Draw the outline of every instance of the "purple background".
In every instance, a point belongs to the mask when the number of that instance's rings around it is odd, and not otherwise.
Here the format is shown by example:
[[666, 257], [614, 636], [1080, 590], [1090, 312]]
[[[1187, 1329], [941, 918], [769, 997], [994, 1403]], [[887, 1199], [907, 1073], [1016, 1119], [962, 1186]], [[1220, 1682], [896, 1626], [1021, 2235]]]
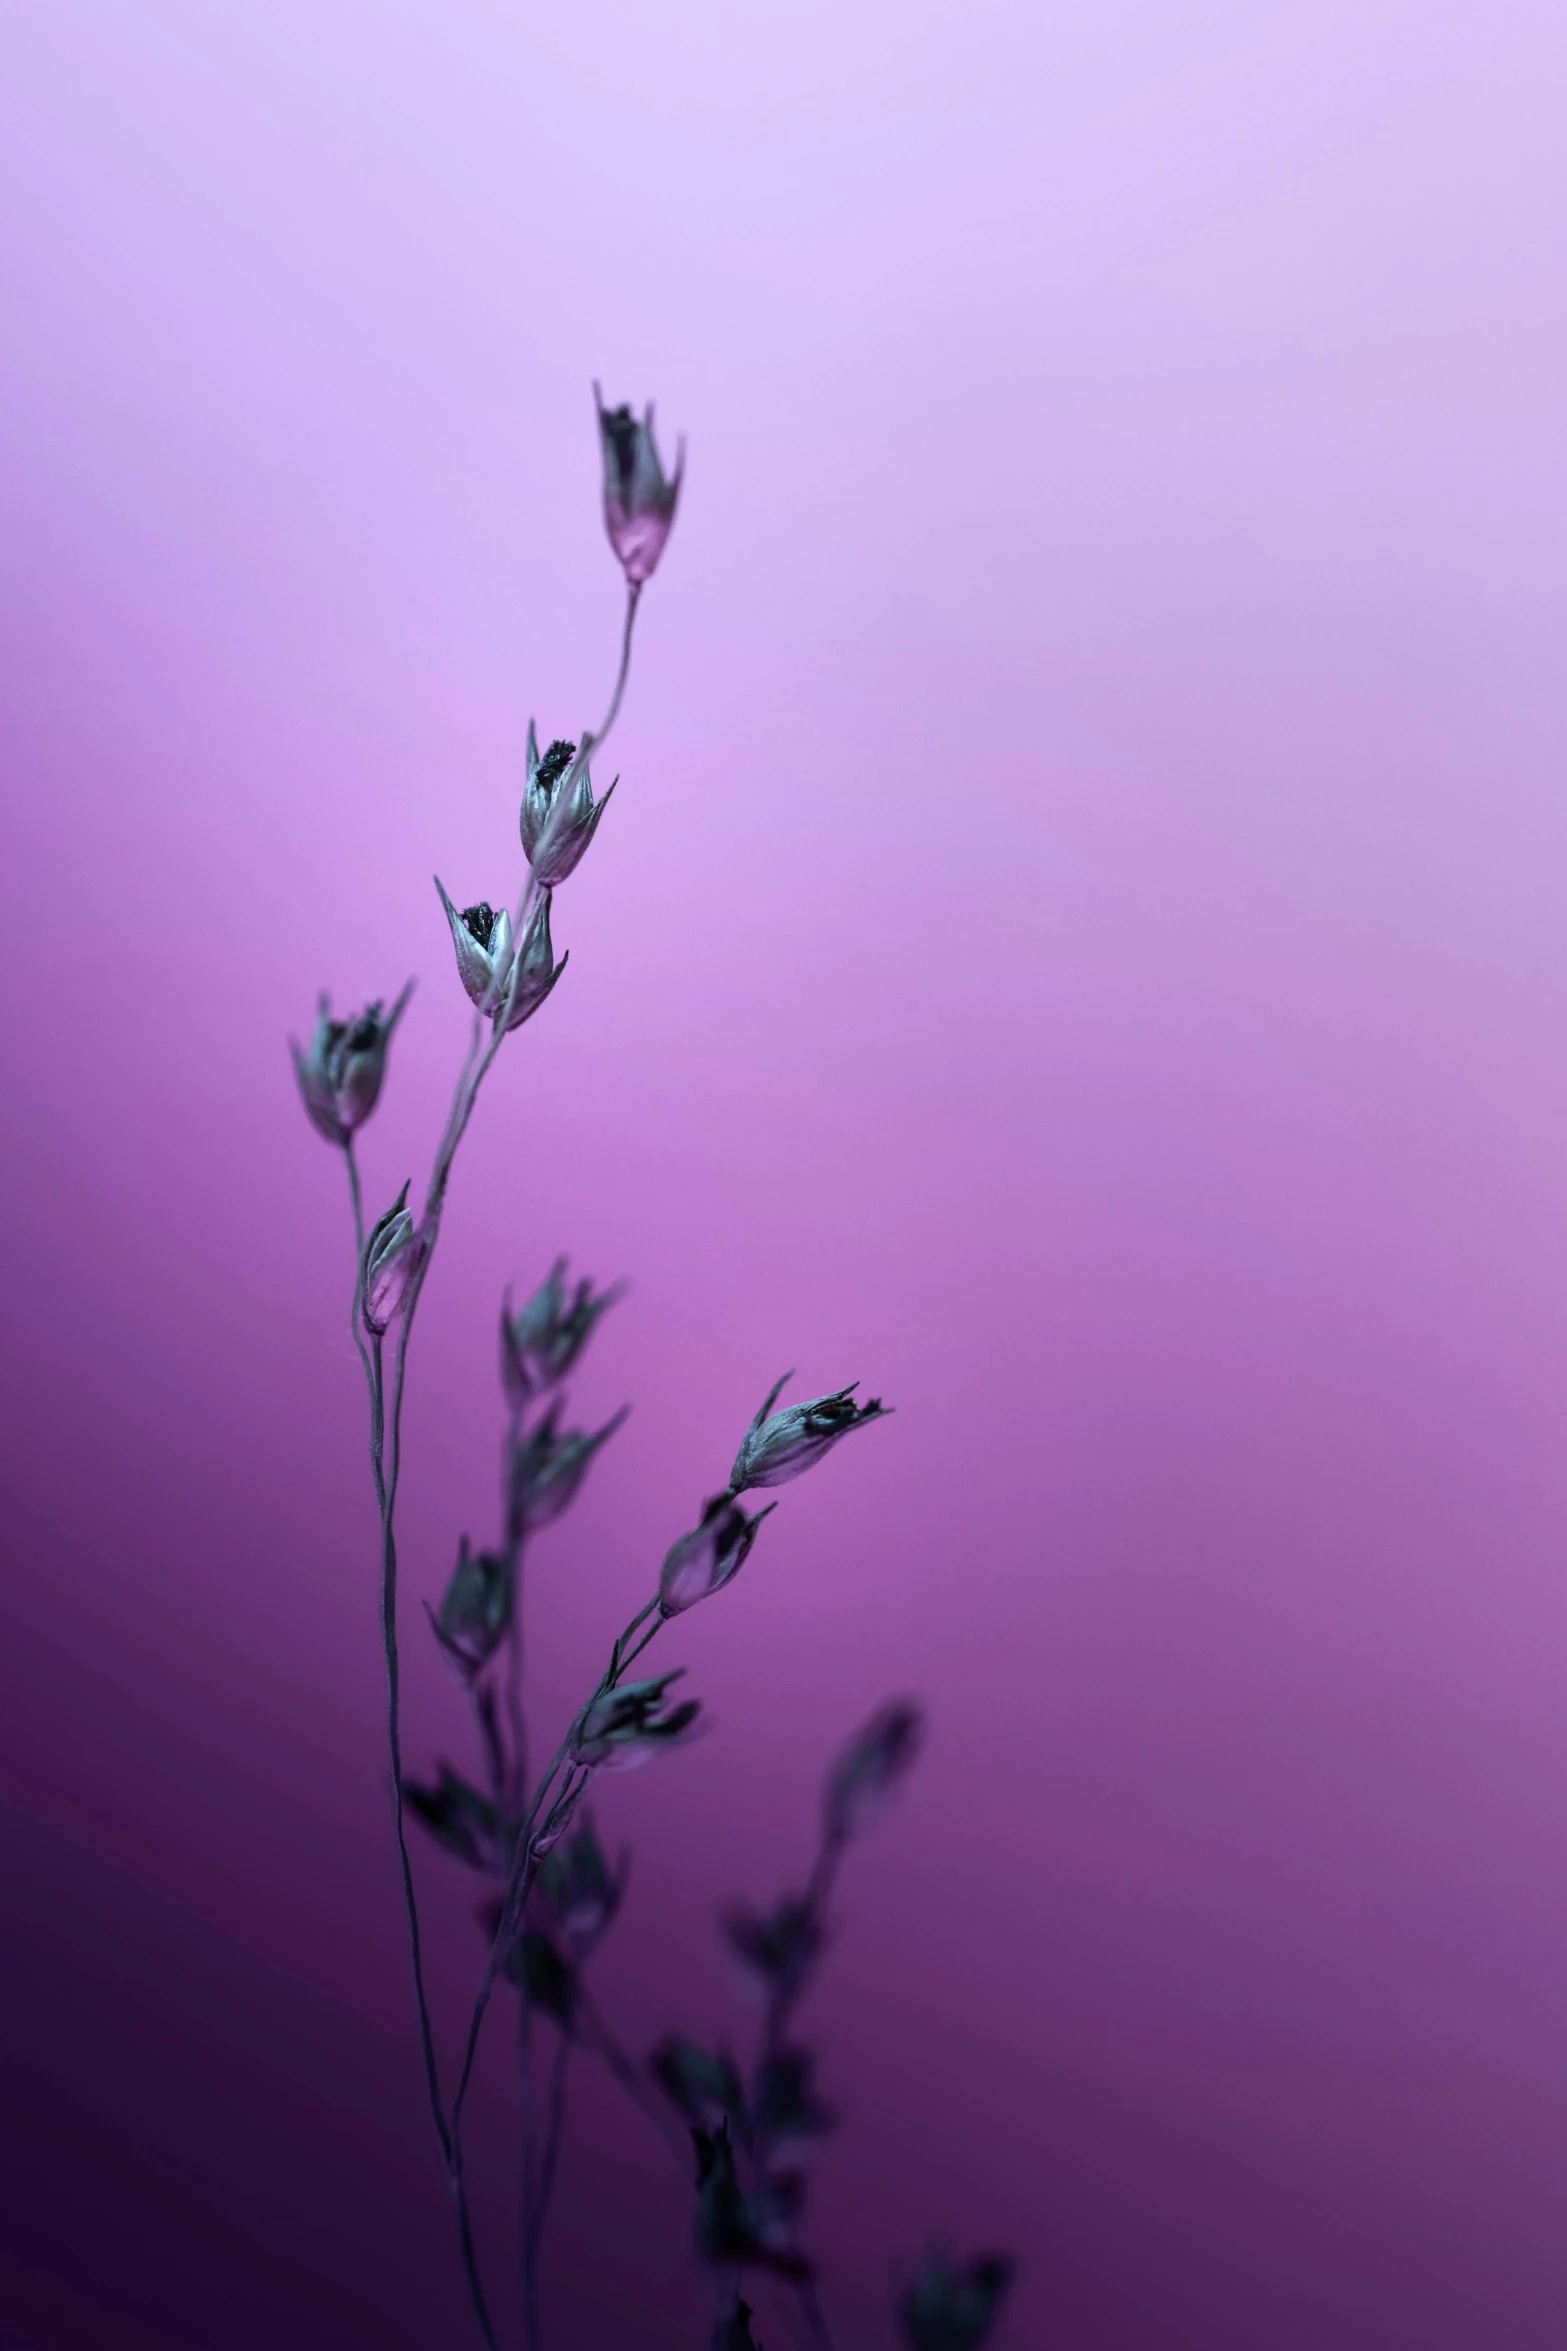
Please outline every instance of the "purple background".
[[[299, 1115], [283, 1045], [325, 983], [345, 1002], [421, 977], [364, 1159], [376, 1205], [425, 1167], [465, 1025], [430, 873], [464, 899], [514, 890], [523, 732], [591, 721], [611, 670], [618, 578], [599, 534], [590, 377], [690, 433], [688, 500], [647, 606], [609, 821], [557, 908], [568, 979], [496, 1073], [465, 1154], [414, 1361], [407, 1539], [410, 1755], [467, 1751], [457, 1695], [417, 1624], [462, 1528], [493, 1532], [495, 1294], [554, 1255], [634, 1281], [579, 1382], [583, 1413], [637, 1407], [536, 1576], [539, 1715], [558, 1723], [779, 1369], [811, 1391], [860, 1375], [899, 1410], [787, 1496], [737, 1588], [669, 1639], [718, 1726], [711, 1741], [606, 1795], [604, 1824], [639, 1848], [633, 1904], [604, 1983], [628, 2036], [745, 2024], [710, 1915], [803, 1867], [815, 1777], [843, 1733], [889, 1689], [929, 1700], [931, 1749], [906, 1800], [856, 1859], [813, 2022], [847, 2126], [821, 2165], [818, 2235], [844, 2342], [889, 2345], [888, 2291], [932, 2230], [1018, 2246], [1027, 2266], [997, 2351], [1542, 2351], [1567, 2339], [1564, 1466], [1563, 228], [1567, 17], [1521, 0], [454, 0], [21, 0], [7, 11], [0, 107], [7, 1001], [5, 1781], [4, 2341], [94, 2351], [415, 2350], [469, 2339], [419, 2087], [382, 1789], [370, 1511], [339, 1172]], [[634, 2118], [585, 2077], [549, 2278], [560, 2350], [701, 2341], [684, 2190]], [[457, 1870], [420, 1854], [448, 2047], [479, 1955]], [[506, 2211], [506, 2069], [498, 2041], [479, 2145], [487, 2242]]]

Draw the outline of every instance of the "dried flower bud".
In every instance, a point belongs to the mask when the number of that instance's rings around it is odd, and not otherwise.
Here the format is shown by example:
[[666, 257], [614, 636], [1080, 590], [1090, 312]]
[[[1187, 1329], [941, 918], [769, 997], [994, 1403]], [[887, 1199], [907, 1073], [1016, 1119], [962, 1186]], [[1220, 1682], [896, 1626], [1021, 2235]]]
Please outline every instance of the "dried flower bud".
[[410, 1779], [403, 1783], [404, 1800], [414, 1815], [447, 1851], [475, 1868], [492, 1873], [505, 1869], [496, 1807], [443, 1761], [438, 1766], [438, 1779], [432, 1786]]
[[423, 1263], [424, 1245], [405, 1203], [409, 1187], [406, 1182], [393, 1206], [372, 1227], [365, 1244], [361, 1278], [361, 1309], [366, 1330], [379, 1338], [405, 1309], [411, 1287]]
[[574, 1761], [592, 1768], [633, 1768], [684, 1737], [700, 1711], [699, 1702], [690, 1699], [664, 1710], [664, 1692], [681, 1673], [675, 1671], [658, 1678], [632, 1683], [600, 1693], [581, 1714], [571, 1734], [570, 1750]]
[[508, 1291], [501, 1313], [501, 1376], [510, 1403], [520, 1411], [539, 1393], [561, 1381], [575, 1365], [600, 1317], [623, 1293], [623, 1285], [615, 1284], [595, 1296], [589, 1279], [579, 1279], [569, 1299], [563, 1279], [568, 1260], [559, 1257], [538, 1290], [514, 1313]]
[[738, 2073], [731, 2059], [708, 2051], [676, 2035], [659, 2044], [648, 2061], [654, 2079], [684, 2119], [695, 2127], [717, 2126], [725, 2117], [739, 2117], [743, 2111], [743, 2093]]
[[923, 1737], [923, 1719], [920, 1709], [907, 1701], [893, 1701], [878, 1711], [843, 1751], [828, 1776], [823, 1795], [824, 1827], [830, 1842], [844, 1842], [868, 1824], [912, 1766]]
[[558, 1519], [575, 1498], [594, 1456], [626, 1419], [629, 1408], [623, 1408], [596, 1432], [557, 1431], [565, 1399], [557, 1397], [541, 1420], [509, 1444], [507, 1462], [508, 1535], [514, 1543]]
[[680, 439], [673, 476], [665, 477], [653, 437], [653, 409], [650, 403], [644, 420], [638, 422], [628, 405], [606, 411], [597, 383], [594, 389], [600, 427], [605, 477], [605, 518], [608, 537], [630, 587], [640, 587], [654, 572], [672, 526], [683, 473], [685, 443]]
[[730, 1476], [730, 1490], [734, 1494], [784, 1483], [810, 1468], [847, 1433], [887, 1413], [877, 1398], [857, 1407], [853, 1401], [854, 1383], [844, 1389], [776, 1412], [771, 1409], [791, 1373], [779, 1378], [748, 1428]]
[[538, 1009], [552, 991], [569, 958], [564, 956], [555, 964], [550, 934], [550, 900], [547, 888], [537, 896], [519, 945], [514, 952], [511, 917], [504, 907], [498, 912], [485, 900], [458, 912], [437, 876], [436, 885], [450, 927], [460, 981], [473, 1004], [496, 1023], [504, 1016], [507, 1032], [515, 1030]]
[[726, 1493], [706, 1503], [698, 1527], [677, 1541], [666, 1556], [660, 1575], [660, 1614], [666, 1620], [720, 1590], [740, 1571], [762, 1522], [776, 1504], [748, 1517]]
[[536, 881], [544, 890], [552, 889], [573, 872], [590, 843], [615, 787], [614, 781], [599, 802], [594, 800], [587, 761], [576, 757], [577, 746], [559, 739], [551, 743], [541, 759], [533, 723], [529, 722], [525, 790], [520, 813], [521, 840]]
[[941, 2254], [932, 2254], [902, 2299], [899, 2312], [903, 2333], [911, 2351], [976, 2351], [989, 2334], [1013, 2277], [1015, 2265], [1008, 2256], [984, 2255], [961, 2267], [955, 2267]]
[[319, 997], [316, 1021], [308, 1050], [289, 1040], [302, 1101], [313, 1124], [326, 1140], [342, 1147], [373, 1112], [383, 1083], [388, 1045], [413, 988], [410, 979], [385, 1016], [379, 998], [350, 1021], [334, 1021], [330, 1016], [330, 998], [325, 992]]
[[815, 1908], [809, 1901], [787, 1896], [768, 1914], [759, 1914], [737, 1904], [724, 1913], [721, 1922], [724, 1935], [743, 1966], [771, 1993], [792, 1999], [796, 1997], [808, 1979], [822, 1948], [822, 1929]]
[[793, 2182], [772, 2178], [756, 2196], [747, 2198], [738, 2180], [727, 2119], [713, 2132], [692, 2128], [697, 2160], [697, 2201], [696, 2234], [699, 2256], [709, 2268], [723, 2272], [754, 2266], [797, 2281], [811, 2278], [812, 2266], [790, 2240], [792, 2223], [799, 2201]]
[[537, 1900], [572, 1953], [583, 1954], [601, 1940], [616, 1915], [623, 1899], [629, 1867], [629, 1854], [624, 1854], [613, 1873], [599, 1842], [590, 1813], [584, 1815], [580, 1826], [543, 1859], [536, 1880]]
[[721, 2314], [716, 2321], [709, 2351], [765, 2351], [751, 2331], [752, 2308], [742, 2299], [737, 2298], [732, 2309]]
[[813, 2080], [815, 2058], [809, 2050], [789, 2047], [766, 2058], [759, 2068], [751, 2105], [751, 2121], [754, 2138], [772, 2150], [786, 2143], [804, 2141], [827, 2134], [834, 2128], [836, 2116], [815, 2095]]
[[511, 1564], [504, 1556], [487, 1552], [471, 1553], [467, 1535], [462, 1536], [458, 1558], [438, 1611], [428, 1612], [436, 1638], [469, 1680], [489, 1662], [504, 1636], [510, 1622], [514, 1597], [514, 1580]]
[[506, 1962], [507, 1973], [531, 2004], [567, 2031], [574, 2021], [578, 1994], [576, 1970], [547, 1937], [529, 1928], [511, 1945]]

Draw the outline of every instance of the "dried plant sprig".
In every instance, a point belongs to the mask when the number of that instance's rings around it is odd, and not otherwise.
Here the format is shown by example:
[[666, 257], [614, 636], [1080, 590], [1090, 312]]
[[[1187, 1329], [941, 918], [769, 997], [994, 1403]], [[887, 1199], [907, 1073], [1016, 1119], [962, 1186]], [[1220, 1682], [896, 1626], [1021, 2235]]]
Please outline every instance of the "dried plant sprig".
[[329, 995], [323, 991], [318, 1001], [316, 1023], [307, 1049], [289, 1040], [302, 1102], [312, 1123], [327, 1141], [343, 1148], [375, 1109], [383, 1083], [389, 1043], [415, 985], [410, 979], [395, 1000], [389, 1013], [383, 1013], [382, 1000], [376, 999], [349, 1021], [334, 1021], [331, 1016]]

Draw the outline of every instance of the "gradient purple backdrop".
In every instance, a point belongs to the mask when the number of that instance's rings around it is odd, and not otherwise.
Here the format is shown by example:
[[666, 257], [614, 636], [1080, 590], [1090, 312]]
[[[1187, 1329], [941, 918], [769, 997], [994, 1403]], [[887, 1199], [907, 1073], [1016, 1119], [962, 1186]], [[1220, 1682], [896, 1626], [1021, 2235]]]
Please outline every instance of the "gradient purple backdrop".
[[[997, 2351], [1548, 2351], [1567, 2339], [1562, 1615], [1567, 817], [1561, 789], [1566, 17], [1520, 0], [548, 0], [19, 0], [2, 34], [4, 769], [10, 838], [4, 1703], [7, 2079], [1, 2339], [26, 2351], [419, 2351], [468, 2339], [418, 2079], [381, 1775], [372, 1542], [340, 1172], [299, 1115], [282, 1039], [311, 1009], [421, 980], [364, 1158], [378, 1200], [425, 1167], [465, 1023], [430, 873], [464, 899], [513, 890], [522, 739], [592, 721], [612, 667], [618, 579], [599, 532], [589, 378], [690, 433], [688, 498], [645, 612], [610, 821], [558, 907], [569, 978], [496, 1073], [465, 1154], [413, 1372], [408, 1562], [411, 1756], [463, 1740], [456, 1694], [416, 1627], [462, 1528], [493, 1529], [495, 1294], [555, 1254], [635, 1284], [600, 1339], [578, 1401], [637, 1409], [537, 1574], [539, 1708], [557, 1719], [783, 1365], [813, 1389], [860, 1375], [900, 1409], [790, 1495], [741, 1582], [680, 1640], [717, 1735], [604, 1803], [639, 1855], [632, 1912], [605, 1976], [630, 2036], [742, 2018], [710, 1927], [722, 1895], [769, 1892], [804, 1862], [814, 1779], [841, 1735], [890, 1688], [928, 1699], [934, 1735], [915, 1786], [856, 1864], [814, 2019], [847, 2125], [822, 2166], [820, 2238], [845, 2343], [887, 2346], [889, 2288], [932, 2230], [1017, 2245], [1026, 2270]], [[608, 2096], [585, 2083], [550, 2274], [561, 2351], [701, 2340], [684, 2194]], [[423, 1861], [448, 2040], [478, 1956], [457, 1873]]]

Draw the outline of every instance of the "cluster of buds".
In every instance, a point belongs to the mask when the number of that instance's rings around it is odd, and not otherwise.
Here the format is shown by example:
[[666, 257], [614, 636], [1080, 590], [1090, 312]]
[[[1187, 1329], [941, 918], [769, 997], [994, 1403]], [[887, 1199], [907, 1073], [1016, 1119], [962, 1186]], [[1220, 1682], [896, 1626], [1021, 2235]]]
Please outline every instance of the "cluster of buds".
[[289, 1040], [301, 1098], [310, 1121], [327, 1141], [343, 1148], [376, 1108], [383, 1082], [389, 1043], [413, 989], [410, 979], [386, 1013], [379, 998], [349, 1021], [333, 1020], [328, 996], [324, 991], [318, 1001], [316, 1023], [307, 1049]]
[[855, 1382], [842, 1390], [774, 1412], [773, 1406], [792, 1373], [787, 1373], [778, 1380], [748, 1427], [730, 1475], [729, 1489], [732, 1494], [786, 1483], [810, 1468], [847, 1434], [886, 1414], [887, 1409], [876, 1398], [859, 1407], [853, 1401]]
[[679, 1671], [601, 1691], [582, 1712], [572, 1730], [568, 1747], [574, 1763], [592, 1769], [633, 1769], [686, 1736], [700, 1712], [699, 1702], [692, 1699], [666, 1706], [665, 1691], [682, 1675]]
[[591, 1280], [580, 1278], [569, 1295], [564, 1281], [567, 1259], [557, 1259], [545, 1279], [520, 1308], [513, 1310], [509, 1291], [503, 1301], [500, 1330], [501, 1377], [513, 1411], [523, 1411], [537, 1396], [560, 1383], [572, 1370], [601, 1316], [624, 1292], [620, 1283], [595, 1294]]

